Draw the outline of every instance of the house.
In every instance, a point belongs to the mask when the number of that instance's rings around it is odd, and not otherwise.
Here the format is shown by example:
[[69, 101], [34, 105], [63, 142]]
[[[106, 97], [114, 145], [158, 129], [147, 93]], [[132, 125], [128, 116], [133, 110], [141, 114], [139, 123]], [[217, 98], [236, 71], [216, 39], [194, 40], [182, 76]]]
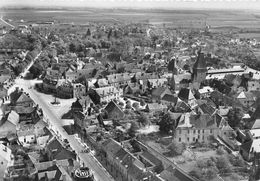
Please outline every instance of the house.
[[109, 140], [104, 141], [101, 146], [102, 151], [101, 156], [102, 154], [102, 160], [104, 160], [106, 169], [112, 176], [118, 180], [123, 181], [137, 181], [145, 179], [148, 175], [148, 171], [144, 168], [146, 168], [145, 163], [142, 162], [119, 143], [116, 141], [112, 139], [107, 139]]
[[151, 95], [152, 93], [152, 99], [155, 101], [160, 101], [165, 94], [171, 94], [171, 90], [170, 92], [169, 88], [165, 87], [159, 87], [154, 89], [153, 88]]
[[20, 122], [26, 121], [37, 122], [39, 118], [38, 114], [37, 113], [36, 108], [32, 107], [16, 106], [12, 109], [15, 111], [19, 114]]
[[11, 134], [16, 134], [16, 128], [19, 122], [19, 116], [16, 112], [12, 110], [11, 112], [6, 115], [6, 116], [2, 118], [3, 120], [2, 126], [1, 124], [0, 126], [0, 138], [4, 138]]
[[105, 78], [101, 78], [97, 79], [93, 78], [94, 79], [89, 79], [87, 83], [89, 89], [90, 88], [96, 88], [109, 86], [108, 80]]
[[74, 91], [74, 87], [72, 83], [68, 82], [63, 82], [57, 87], [56, 92], [56, 96], [60, 98], [73, 98], [74, 94], [73, 89]]
[[35, 144], [36, 142], [36, 136], [34, 130], [34, 126], [29, 124], [19, 124], [19, 127], [17, 131], [18, 140], [21, 145], [25, 147], [29, 147], [31, 144]]
[[107, 87], [103, 87], [90, 89], [89, 94], [90, 97], [95, 104], [101, 104], [103, 102], [110, 102], [111, 100], [118, 99], [123, 95], [123, 93], [122, 89], [117, 88], [113, 86], [109, 86]]
[[179, 98], [175, 95], [171, 94], [166, 94], [162, 97], [161, 102], [161, 103], [165, 105], [174, 107], [177, 103]]
[[8, 167], [13, 164], [12, 163], [13, 157], [11, 149], [4, 145], [0, 143], [0, 164], [1, 162], [0, 167], [0, 180], [4, 180], [4, 176], [6, 172], [7, 168]]
[[165, 111], [167, 110], [167, 106], [163, 104], [155, 103], [149, 103], [147, 104], [145, 109], [149, 112], [153, 112], [154, 113], [158, 112]]
[[93, 102], [90, 97], [89, 95], [85, 95], [87, 96], [83, 96], [78, 99], [73, 103], [72, 104], [71, 109], [74, 111], [79, 111], [83, 112], [88, 111], [91, 106], [92, 108]]
[[50, 93], [56, 93], [57, 88], [63, 81], [64, 80], [60, 80], [58, 77], [50, 76], [46, 75], [43, 80], [42, 87], [43, 91]]
[[[11, 94], [11, 100], [14, 105], [19, 106], [28, 107], [32, 107], [34, 105], [34, 101], [24, 92], [20, 92], [22, 91], [18, 92], [17, 91], [18, 97], [13, 97]], [[14, 94], [16, 94], [15, 92]]]
[[252, 161], [255, 153], [260, 153], [260, 129], [254, 129], [247, 131], [245, 135], [247, 136], [246, 137], [240, 148], [240, 152], [243, 157], [246, 161]]
[[181, 74], [176, 75], [172, 75], [171, 78], [170, 80], [169, 78], [169, 85], [170, 85], [172, 90], [180, 90], [182, 88], [186, 88], [190, 85], [192, 76], [191, 73], [186, 72]]
[[124, 89], [124, 94], [132, 94], [134, 95], [139, 94], [143, 94], [145, 91], [145, 86], [139, 83], [129, 83]]
[[95, 76], [93, 75], [96, 69], [94, 68], [85, 68], [83, 69], [82, 69], [74, 71], [70, 72], [72, 71], [67, 71], [65, 74], [66, 80], [71, 82], [75, 82], [78, 79], [82, 77], [85, 79], [91, 78]]
[[200, 94], [200, 98], [203, 98], [210, 97], [210, 92], [211, 94], [214, 90], [210, 87], [208, 86], [204, 86], [204, 87], [198, 90], [199, 94]]
[[198, 105], [198, 112], [201, 114], [207, 114], [211, 116], [212, 115], [216, 112], [216, 109], [210, 105], [205, 103], [204, 103], [200, 105]]
[[117, 87], [125, 85], [129, 83], [131, 83], [131, 79], [133, 75], [134, 74], [128, 73], [122, 73], [120, 74], [115, 74], [107, 75], [107, 79], [110, 85]]
[[249, 107], [254, 104], [256, 98], [254, 96], [251, 92], [247, 92], [241, 91], [243, 92], [239, 93], [240, 94], [236, 97], [244, 107]]
[[71, 161], [63, 160], [54, 160], [52, 161], [36, 163], [35, 166], [37, 170], [38, 178], [40, 180], [46, 180], [65, 181], [73, 181], [72, 177], [71, 179], [69, 172], [68, 174], [67, 171], [71, 172], [74, 166], [72, 165], [74, 164], [69, 162]]
[[191, 107], [192, 108], [193, 108], [197, 105], [196, 100], [191, 90], [187, 88], [183, 88], [179, 91], [178, 96], [179, 98], [190, 105]]
[[125, 115], [124, 113], [118, 104], [116, 104], [113, 100], [111, 101], [110, 101], [106, 107], [103, 109], [105, 110], [107, 114], [107, 118], [110, 119], [116, 120], [123, 119]]
[[190, 105], [185, 102], [181, 100], [178, 100], [177, 103], [174, 108], [173, 111], [174, 112], [182, 113], [191, 112], [191, 108]]
[[86, 95], [86, 86], [84, 86], [84, 85], [80, 83], [75, 83], [77, 84], [73, 84], [73, 98], [77, 98], [82, 97]]
[[199, 114], [185, 113], [179, 118], [179, 122], [177, 127], [176, 130], [175, 137], [174, 139], [178, 142], [183, 142], [188, 144], [198, 142], [209, 142], [212, 136], [213, 137], [217, 137], [219, 133], [219, 128], [215, 116], [211, 116], [207, 114]]
[[215, 90], [210, 94], [210, 98], [216, 105], [217, 106], [230, 106], [243, 107], [243, 106], [240, 101], [236, 98], [232, 98], [216, 90]]
[[76, 160], [76, 153], [73, 152], [63, 146], [60, 141], [58, 141], [54, 136], [47, 144], [45, 148], [46, 151], [49, 159], [52, 160], [58, 160], [71, 159]]
[[5, 88], [4, 85], [0, 83], [0, 99], [2, 99], [2, 103], [5, 104], [9, 104], [10, 102], [10, 100], [8, 94], [8, 89]]
[[149, 87], [153, 88], [162, 87], [166, 87], [168, 82], [169, 81], [165, 78], [160, 78], [158, 79], [149, 79], [147, 80], [147, 84], [149, 84], [148, 88]]

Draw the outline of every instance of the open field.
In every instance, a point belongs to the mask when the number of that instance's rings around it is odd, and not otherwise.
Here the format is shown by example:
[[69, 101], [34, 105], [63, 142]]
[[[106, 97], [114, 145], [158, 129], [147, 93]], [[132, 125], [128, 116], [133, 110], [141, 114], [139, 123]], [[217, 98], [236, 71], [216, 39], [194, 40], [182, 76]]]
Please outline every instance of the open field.
[[16, 9], [12, 10], [1, 10], [1, 15], [2, 13], [5, 19], [12, 19], [16, 23], [20, 24], [18, 21], [22, 19], [26, 22], [30, 23], [34, 22], [45, 21], [50, 21], [55, 20], [59, 22], [62, 22], [78, 24], [84, 24], [90, 22], [110, 23], [127, 22], [144, 22], [156, 25], [161, 24], [166, 24], [176, 28], [180, 27], [185, 28], [199, 28], [203, 27], [207, 24], [214, 28], [215, 27], [220, 27], [231, 26], [241, 28], [255, 28], [260, 29], [260, 18], [257, 12], [231, 11], [233, 12], [216, 10], [212, 11], [202, 10], [155, 10], [144, 10], [122, 9], [97, 9], [75, 10], [69, 10], [65, 9], [55, 10], [27, 9], [21, 9], [19, 10]]

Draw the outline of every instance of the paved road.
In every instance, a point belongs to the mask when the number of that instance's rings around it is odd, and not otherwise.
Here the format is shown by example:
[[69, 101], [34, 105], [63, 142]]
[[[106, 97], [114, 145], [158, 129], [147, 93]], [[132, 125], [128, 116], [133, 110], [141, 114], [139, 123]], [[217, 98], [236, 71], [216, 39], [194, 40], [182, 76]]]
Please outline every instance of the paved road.
[[5, 24], [13, 28], [14, 28], [16, 27], [12, 25], [4, 20], [2, 16], [0, 17], [0, 21], [1, 21]]
[[31, 81], [21, 79], [17, 79], [16, 82], [16, 86], [18, 86], [24, 90], [24, 91], [29, 93], [30, 97], [34, 100], [36, 104], [38, 104], [40, 108], [42, 108], [43, 112], [45, 116], [48, 120], [50, 127], [57, 135], [63, 139], [67, 139], [71, 146], [73, 150], [75, 150], [79, 157], [81, 161], [83, 161], [85, 165], [91, 168], [94, 173], [95, 179], [98, 181], [112, 181], [114, 180], [108, 173], [92, 155], [88, 153], [79, 153], [85, 148], [79, 142], [73, 135], [68, 135], [66, 131], [64, 129], [61, 124], [61, 121], [57, 114], [51, 109], [50, 105], [43, 100], [41, 96], [38, 96], [43, 93], [40, 93], [33, 89], [29, 89], [32, 85], [31, 86]]

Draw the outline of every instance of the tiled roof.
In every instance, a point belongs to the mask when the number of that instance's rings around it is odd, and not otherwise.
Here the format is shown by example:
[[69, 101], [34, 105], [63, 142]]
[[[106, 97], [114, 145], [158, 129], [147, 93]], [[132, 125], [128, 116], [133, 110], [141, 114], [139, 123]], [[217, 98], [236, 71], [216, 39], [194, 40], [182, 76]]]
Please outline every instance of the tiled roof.
[[113, 139], [110, 139], [106, 140], [106, 141], [102, 143], [103, 148], [105, 148], [106, 152], [110, 154], [111, 155], [115, 155], [121, 148], [121, 147], [120, 143], [119, 143]]
[[190, 106], [186, 103], [184, 101], [181, 101], [177, 102], [177, 103], [175, 107], [175, 111], [178, 112], [190, 112], [191, 110]]
[[13, 108], [15, 109], [14, 110], [19, 114], [27, 114], [31, 113], [36, 109], [32, 107], [17, 106]]
[[152, 163], [155, 165], [153, 166], [158, 166], [162, 165], [162, 161], [160, 160], [152, 154], [146, 150], [147, 151], [143, 151], [141, 155]]
[[157, 88], [152, 90], [152, 96], [154, 96], [158, 97], [162, 95], [168, 88], [163, 87], [159, 87]]
[[174, 167], [170, 166], [160, 173], [160, 177], [167, 181], [191, 181], [195, 180], [193, 179], [182, 172], [178, 169], [176, 168], [172, 168]]
[[205, 104], [202, 104], [199, 106], [203, 113], [206, 114], [212, 115], [215, 111], [215, 109], [209, 105], [204, 103]]
[[191, 124], [196, 128], [202, 129], [205, 128], [217, 128], [217, 125], [215, 120], [214, 117], [209, 116], [211, 115], [205, 114], [198, 115], [196, 114], [191, 114], [190, 117], [190, 124]]
[[170, 102], [176, 104], [178, 100], [178, 97], [175, 96], [170, 94], [165, 94], [162, 98], [163, 102], [164, 101]]
[[191, 99], [194, 99], [194, 95], [192, 94], [191, 90], [186, 88], [183, 88], [179, 91], [178, 96], [179, 98], [185, 101], [187, 101]]
[[151, 110], [160, 110], [167, 109], [167, 106], [162, 104], [154, 103], [148, 103], [147, 106], [148, 109]]
[[105, 107], [105, 111], [106, 110], [108, 114], [110, 114], [116, 109], [122, 113], [123, 115], [124, 113], [121, 109], [118, 104], [116, 104], [113, 100], [108, 103], [109, 104]]
[[19, 123], [19, 116], [16, 112], [12, 110], [9, 114], [7, 120], [13, 124], [16, 125]]

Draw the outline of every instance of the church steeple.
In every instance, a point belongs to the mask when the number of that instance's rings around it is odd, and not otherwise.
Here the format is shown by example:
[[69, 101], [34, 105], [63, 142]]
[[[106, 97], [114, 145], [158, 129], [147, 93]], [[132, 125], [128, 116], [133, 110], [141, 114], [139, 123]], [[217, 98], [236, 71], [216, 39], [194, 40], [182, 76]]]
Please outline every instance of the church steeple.
[[198, 56], [196, 61], [193, 67], [193, 82], [197, 82], [200, 83], [205, 80], [206, 76], [207, 69], [206, 64], [206, 60], [203, 52], [202, 54], [200, 49], [197, 53], [198, 53]]

